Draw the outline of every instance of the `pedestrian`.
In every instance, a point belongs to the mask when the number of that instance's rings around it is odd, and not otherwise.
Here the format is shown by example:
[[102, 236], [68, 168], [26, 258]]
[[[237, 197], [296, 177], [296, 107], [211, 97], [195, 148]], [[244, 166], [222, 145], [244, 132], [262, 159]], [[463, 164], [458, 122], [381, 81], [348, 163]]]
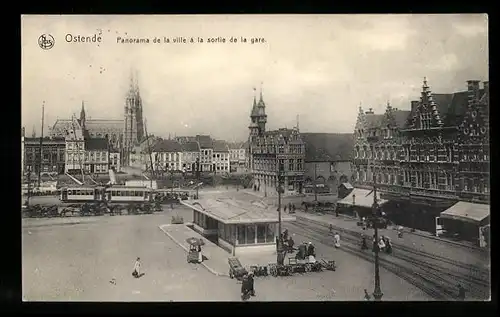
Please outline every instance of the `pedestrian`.
[[364, 289], [364, 299], [365, 301], [369, 301], [371, 300], [371, 296], [368, 294], [367, 289]]
[[339, 248], [340, 246], [340, 236], [338, 232], [336, 232], [334, 236], [334, 238], [335, 248]]
[[285, 229], [283, 233], [283, 241], [284, 241], [288, 240], [288, 229]]
[[384, 236], [380, 237], [378, 244], [379, 249], [380, 251], [384, 251], [384, 250], [386, 246], [384, 241], [384, 237], [382, 237]]
[[292, 211], [295, 212], [296, 208], [294, 204], [292, 204]]
[[363, 235], [362, 237], [361, 248], [363, 250], [369, 249], [368, 248], [366, 240], [366, 236]]
[[288, 247], [290, 252], [293, 252], [294, 241], [290, 235], [288, 242]]
[[141, 275], [140, 270], [141, 266], [140, 257], [137, 257], [136, 261], [135, 262], [133, 270], [132, 275], [134, 278], [139, 278]]
[[251, 296], [255, 296], [254, 279], [254, 275], [253, 271], [250, 271], [248, 275], [248, 286]]
[[286, 204], [284, 207], [284, 212], [286, 212], [287, 208]]
[[331, 223], [329, 226], [329, 234], [332, 234], [333, 232], [333, 226]]
[[466, 295], [466, 291], [464, 287], [460, 284], [458, 284], [458, 300], [463, 301], [465, 300]]
[[202, 243], [198, 244], [197, 248], [198, 254], [198, 262], [201, 263], [203, 262], [203, 258], [201, 244]]
[[392, 244], [389, 237], [385, 237], [385, 244], [386, 248], [385, 250], [387, 254], [391, 254], [392, 252]]

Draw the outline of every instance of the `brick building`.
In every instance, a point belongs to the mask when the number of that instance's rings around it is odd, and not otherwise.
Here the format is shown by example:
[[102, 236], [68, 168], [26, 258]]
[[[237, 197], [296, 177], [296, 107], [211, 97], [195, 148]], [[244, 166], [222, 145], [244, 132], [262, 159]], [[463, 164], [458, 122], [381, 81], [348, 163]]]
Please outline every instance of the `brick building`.
[[356, 187], [371, 187], [374, 174], [382, 198], [389, 201], [384, 205], [384, 209], [392, 221], [415, 228], [434, 232], [436, 227], [436, 218], [445, 210], [451, 214], [454, 205], [459, 201], [465, 201], [484, 204], [489, 202], [489, 105], [489, 87], [487, 81], [482, 90], [479, 86], [479, 81], [468, 81], [467, 90], [448, 94], [437, 94], [432, 91], [424, 78], [420, 100], [411, 102], [411, 110], [407, 112], [393, 109], [388, 106], [384, 115], [378, 115], [360, 110], [355, 131], [356, 136], [354, 150], [354, 170]]
[[22, 147], [23, 151], [23, 156], [22, 161], [23, 167], [23, 171], [27, 171], [29, 169], [37, 175], [40, 167], [40, 157], [41, 159], [41, 173], [55, 173], [60, 174], [64, 173], [65, 167], [65, 142], [64, 138], [54, 137], [44, 137], [40, 145], [40, 138], [35, 138], [23, 137]]
[[289, 129], [283, 128], [271, 131], [266, 131], [267, 116], [265, 112], [265, 105], [261, 92], [259, 101], [257, 104], [255, 96], [250, 117], [251, 121], [249, 128], [250, 132], [249, 139], [249, 163], [254, 182], [254, 188], [259, 191], [266, 193], [266, 195], [270, 193], [275, 194], [278, 183], [278, 171], [281, 170], [283, 177], [283, 187], [285, 194], [301, 193], [303, 191], [304, 175], [305, 145], [299, 132], [298, 128]]

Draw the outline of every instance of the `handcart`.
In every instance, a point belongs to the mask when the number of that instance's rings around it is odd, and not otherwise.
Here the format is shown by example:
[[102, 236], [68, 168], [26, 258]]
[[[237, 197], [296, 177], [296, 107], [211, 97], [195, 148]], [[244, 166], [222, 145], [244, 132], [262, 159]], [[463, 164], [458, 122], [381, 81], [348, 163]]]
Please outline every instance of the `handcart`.
[[187, 262], [190, 263], [201, 263], [200, 258], [200, 248], [202, 244], [203, 246], [203, 241], [200, 239], [192, 237], [185, 240], [187, 241], [189, 245], [189, 249], [187, 257]]
[[245, 274], [246, 275], [248, 273], [246, 269], [242, 266], [238, 258], [234, 257], [230, 257], [229, 259], [228, 257], [229, 271], [229, 276], [231, 279], [236, 278], [237, 280], [241, 280]]

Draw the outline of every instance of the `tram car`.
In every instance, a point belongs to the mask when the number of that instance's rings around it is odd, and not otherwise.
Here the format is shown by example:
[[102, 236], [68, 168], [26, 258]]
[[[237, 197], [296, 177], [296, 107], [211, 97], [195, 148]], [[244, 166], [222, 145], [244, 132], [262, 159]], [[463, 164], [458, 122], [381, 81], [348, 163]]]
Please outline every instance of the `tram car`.
[[105, 197], [106, 201], [113, 203], [143, 203], [152, 202], [154, 198], [154, 192], [152, 189], [143, 187], [129, 187], [114, 186], [105, 189]]
[[88, 203], [104, 201], [111, 203], [141, 203], [152, 202], [154, 197], [154, 193], [151, 189], [142, 187], [127, 187], [123, 186], [103, 187], [95, 186], [97, 187], [70, 187], [61, 189], [60, 198], [61, 201], [67, 203]]
[[68, 187], [60, 189], [60, 201], [67, 203], [89, 203], [97, 201], [101, 201], [104, 199], [105, 187]]

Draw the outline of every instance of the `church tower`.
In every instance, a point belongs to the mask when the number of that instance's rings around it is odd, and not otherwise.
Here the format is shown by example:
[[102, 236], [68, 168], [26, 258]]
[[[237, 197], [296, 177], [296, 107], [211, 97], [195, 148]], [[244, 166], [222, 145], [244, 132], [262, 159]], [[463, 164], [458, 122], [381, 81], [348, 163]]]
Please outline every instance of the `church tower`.
[[257, 104], [255, 93], [256, 89], [254, 87], [254, 96], [253, 105], [250, 117], [251, 121], [249, 128], [250, 132], [250, 136], [251, 138], [255, 136], [262, 135], [265, 131], [267, 120], [267, 116], [265, 112], [265, 104], [263, 100], [262, 87], [261, 89], [259, 102]]
[[80, 125], [81, 125], [83, 129], [85, 129], [85, 125], [86, 117], [84, 106], [84, 102], [82, 100], [82, 108], [80, 114]]
[[135, 145], [142, 141], [144, 134], [143, 114], [142, 107], [142, 101], [139, 90], [137, 76], [132, 73], [130, 79], [130, 86], [126, 98], [124, 110], [124, 133], [123, 138], [124, 160], [124, 164], [128, 165], [130, 157], [130, 153]]

